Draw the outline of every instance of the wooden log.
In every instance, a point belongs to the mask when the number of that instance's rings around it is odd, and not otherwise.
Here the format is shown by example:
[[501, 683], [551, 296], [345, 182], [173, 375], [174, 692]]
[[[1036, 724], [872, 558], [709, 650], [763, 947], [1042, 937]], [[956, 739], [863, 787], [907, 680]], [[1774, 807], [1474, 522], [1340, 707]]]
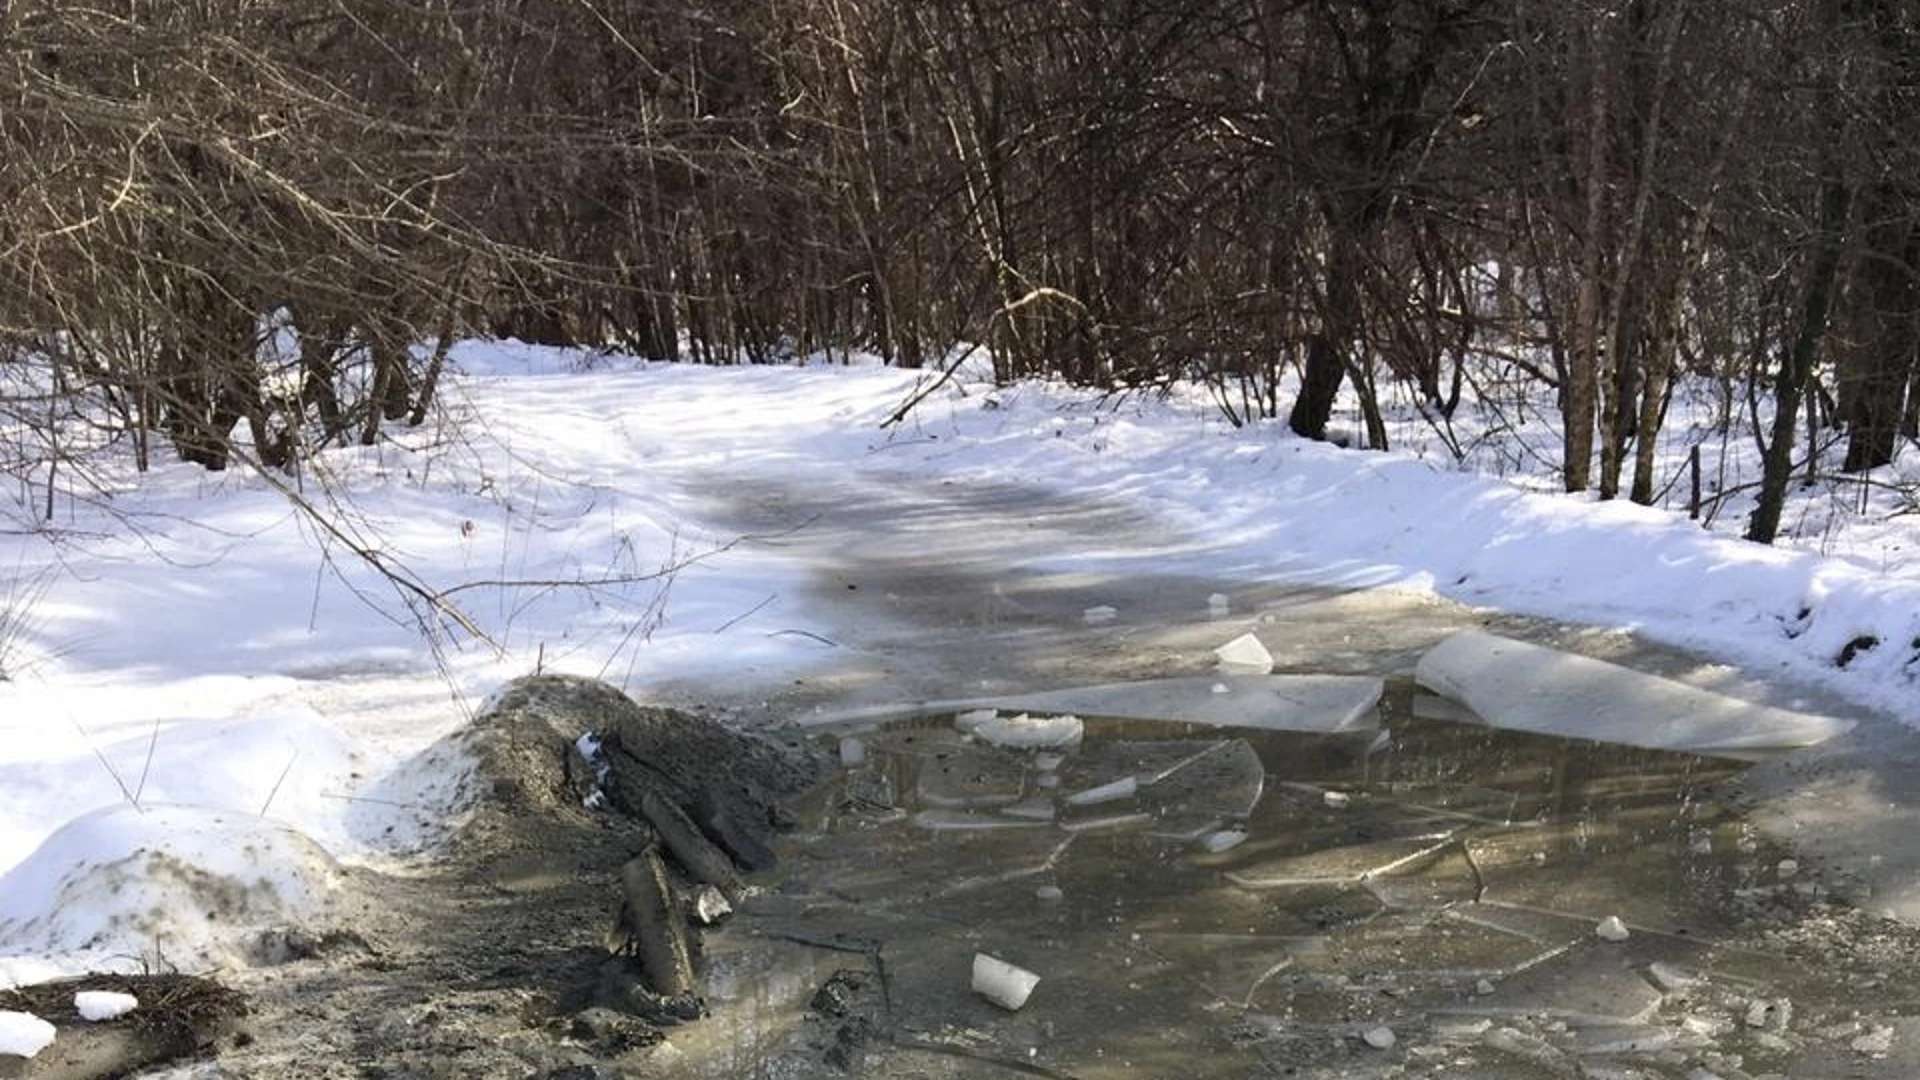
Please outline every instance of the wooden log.
[[776, 857], [770, 846], [751, 830], [741, 823], [737, 814], [709, 791], [702, 790], [696, 797], [694, 811], [696, 824], [732, 857], [733, 861], [750, 873], [770, 869], [775, 865]]
[[654, 828], [669, 852], [695, 882], [710, 884], [721, 890], [730, 902], [737, 902], [744, 896], [744, 887], [728, 854], [715, 845], [687, 815], [670, 799], [649, 787], [642, 791], [639, 802], [640, 812]]
[[676, 902], [673, 889], [657, 847], [651, 845], [625, 864], [620, 873], [622, 901], [609, 942], [615, 952], [637, 956], [648, 988], [665, 997], [679, 997], [691, 993], [695, 986], [694, 953], [689, 930], [680, 904]]

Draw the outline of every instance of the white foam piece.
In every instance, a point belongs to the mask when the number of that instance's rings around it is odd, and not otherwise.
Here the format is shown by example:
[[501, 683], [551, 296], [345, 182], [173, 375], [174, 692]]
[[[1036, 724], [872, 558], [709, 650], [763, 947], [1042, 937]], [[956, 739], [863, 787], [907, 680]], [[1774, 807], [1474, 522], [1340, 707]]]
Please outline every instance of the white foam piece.
[[1270, 652], [1255, 635], [1247, 632], [1214, 650], [1221, 670], [1241, 673], [1266, 674], [1272, 671], [1274, 661]]
[[1379, 720], [1376, 708], [1385, 687], [1382, 679], [1372, 676], [1215, 674], [1106, 684], [955, 703], [956, 708], [989, 702], [1001, 710], [1072, 714], [1119, 719], [1154, 720], [1212, 726], [1321, 733], [1378, 728]]
[[116, 1019], [138, 1008], [138, 1000], [133, 994], [111, 991], [81, 991], [74, 994], [74, 1007], [83, 1020], [94, 1022]]
[[984, 953], [976, 953], [972, 967], [971, 985], [973, 990], [993, 1003], [1011, 1011], [1017, 1011], [1024, 1006], [1040, 979], [1037, 974]]
[[9, 1056], [32, 1058], [54, 1042], [57, 1033], [54, 1025], [30, 1013], [7, 1010], [0, 1012], [0, 1059]]
[[1479, 632], [1464, 632], [1450, 637], [1421, 656], [1415, 675], [1421, 685], [1465, 705], [1492, 726], [1652, 748], [1704, 753], [1783, 749], [1817, 744], [1851, 729], [1852, 722], [1747, 702], [1594, 659]]

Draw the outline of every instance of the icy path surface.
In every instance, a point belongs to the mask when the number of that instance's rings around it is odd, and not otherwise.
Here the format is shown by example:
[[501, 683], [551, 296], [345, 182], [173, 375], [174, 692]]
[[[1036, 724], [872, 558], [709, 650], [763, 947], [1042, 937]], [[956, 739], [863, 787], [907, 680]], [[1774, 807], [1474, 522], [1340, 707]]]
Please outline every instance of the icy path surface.
[[[683, 488], [684, 510], [713, 528], [760, 536], [753, 558], [774, 560], [808, 591], [801, 605], [821, 628], [817, 664], [798, 678], [719, 688], [745, 716], [764, 709], [826, 721], [860, 715], [883, 716], [932, 703], [1087, 708], [1082, 696], [1127, 697], [1110, 685], [1153, 679], [1215, 685], [1213, 649], [1251, 632], [1274, 654], [1276, 672], [1411, 678], [1423, 655], [1458, 634], [1494, 633], [1514, 642], [1516, 668], [1524, 668], [1530, 644], [1572, 653], [1570, 695], [1619, 692], [1618, 716], [1649, 704], [1632, 696], [1648, 680], [1579, 685], [1606, 665], [1660, 677], [1667, 693], [1699, 690], [1695, 705], [1735, 700], [1759, 707], [1744, 715], [1759, 725], [1747, 738], [1729, 713], [1696, 749], [1774, 748], [1827, 740], [1751, 772], [1758, 819], [1868, 884], [1870, 909], [1920, 921], [1920, 780], [1920, 737], [1903, 725], [1872, 716], [1813, 687], [1763, 679], [1610, 628], [1582, 627], [1473, 609], [1415, 591], [1322, 589], [1290, 582], [1256, 558], [1244, 563], [1244, 576], [1219, 576], [1233, 562], [1204, 538], [1179, 534], [1136, 506], [1002, 482], [978, 483], [909, 476], [865, 476], [823, 472], [807, 484], [726, 475]], [[1568, 713], [1552, 732], [1636, 741]], [[1535, 669], [1506, 683], [1509, 688], [1558, 676]], [[1119, 715], [1168, 704], [1134, 699]], [[694, 686], [667, 684], [671, 691], [696, 696]]]

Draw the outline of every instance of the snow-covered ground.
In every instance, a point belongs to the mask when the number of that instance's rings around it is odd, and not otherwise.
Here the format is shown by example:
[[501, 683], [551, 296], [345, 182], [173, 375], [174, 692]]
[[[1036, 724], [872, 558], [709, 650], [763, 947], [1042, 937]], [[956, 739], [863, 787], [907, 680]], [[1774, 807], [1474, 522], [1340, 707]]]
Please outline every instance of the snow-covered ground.
[[[112, 497], [59, 498], [46, 530], [0, 532], [0, 792], [0, 985], [93, 966], [219, 959], [224, 925], [298, 919], [343, 863], [375, 862], [431, 844], [457, 800], [459, 759], [421, 754], [463, 723], [494, 686], [537, 667], [599, 676], [644, 697], [652, 686], [805, 672], [837, 629], [806, 598], [807, 567], [780, 535], [750, 534], [705, 518], [715, 487], [751, 478], [773, 491], [949, 481], [1037, 488], [1125, 507], [1164, 530], [1125, 539], [1129, 559], [1156, 543], [1159, 569], [1211, 579], [1429, 591], [1467, 604], [1617, 627], [1718, 659], [1757, 679], [1789, 679], [1910, 725], [1920, 725], [1920, 530], [1898, 489], [1844, 481], [1802, 492], [1790, 517], [1799, 547], [1763, 548], [1736, 539], [1744, 508], [1733, 494], [1707, 531], [1680, 512], [1543, 492], [1540, 424], [1461, 418], [1466, 467], [1412, 410], [1401, 410], [1395, 438], [1414, 452], [1364, 453], [1293, 439], [1279, 423], [1231, 427], [1201, 391], [1110, 399], [1037, 383], [998, 388], [961, 378], [938, 390], [901, 425], [879, 425], [928, 376], [871, 365], [713, 369], [495, 344], [461, 346], [444, 419], [372, 448], [329, 451], [287, 487], [332, 523], [324, 529], [261, 477], [167, 464], [144, 476], [95, 473]], [[150, 918], [197, 869], [259, 884], [202, 921]], [[1709, 473], [1730, 490], [1758, 473], [1746, 441], [1680, 419], [1668, 469], [1677, 468], [1687, 436], [1710, 445]], [[1116, 550], [1055, 544], [1028, 553], [1027, 567], [1070, 573], [1114, 568]], [[354, 547], [369, 551], [423, 592], [376, 574]], [[1832, 514], [1865, 491], [1868, 514]], [[439, 594], [459, 615], [426, 604], [422, 592]], [[22, 515], [45, 494], [21, 491]]]

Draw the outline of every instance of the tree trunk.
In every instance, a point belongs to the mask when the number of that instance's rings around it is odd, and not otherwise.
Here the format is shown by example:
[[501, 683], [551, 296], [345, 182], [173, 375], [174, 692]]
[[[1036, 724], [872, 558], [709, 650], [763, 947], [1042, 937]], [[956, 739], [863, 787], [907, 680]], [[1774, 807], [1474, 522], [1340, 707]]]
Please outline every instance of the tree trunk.
[[1344, 374], [1344, 369], [1326, 333], [1318, 333], [1309, 338], [1304, 366], [1302, 387], [1289, 416], [1289, 429], [1302, 437], [1317, 440], [1325, 440], [1328, 420]]
[[1588, 112], [1586, 173], [1584, 177], [1585, 217], [1574, 318], [1573, 338], [1563, 396], [1563, 468], [1566, 491], [1583, 492], [1590, 486], [1602, 357], [1601, 297], [1608, 165], [1607, 144], [1611, 74], [1607, 60], [1610, 48], [1604, 23], [1596, 23], [1590, 34], [1594, 71]]
[[1904, 410], [1904, 396], [1920, 344], [1920, 289], [1916, 289], [1916, 272], [1920, 270], [1920, 236], [1907, 216], [1903, 198], [1883, 189], [1873, 199], [1873, 210], [1883, 219], [1869, 227], [1866, 249], [1858, 275], [1863, 307], [1855, 347], [1844, 370], [1848, 440], [1843, 470], [1851, 474], [1892, 463]]
[[1809, 270], [1799, 326], [1791, 346], [1784, 355], [1776, 382], [1776, 401], [1771, 436], [1765, 448], [1761, 488], [1745, 534], [1748, 540], [1770, 545], [1777, 535], [1790, 476], [1794, 444], [1794, 430], [1801, 402], [1826, 333], [1837, 280], [1844, 232], [1850, 209], [1851, 196], [1846, 184], [1837, 174], [1838, 166], [1830, 163], [1821, 203], [1821, 222]]

